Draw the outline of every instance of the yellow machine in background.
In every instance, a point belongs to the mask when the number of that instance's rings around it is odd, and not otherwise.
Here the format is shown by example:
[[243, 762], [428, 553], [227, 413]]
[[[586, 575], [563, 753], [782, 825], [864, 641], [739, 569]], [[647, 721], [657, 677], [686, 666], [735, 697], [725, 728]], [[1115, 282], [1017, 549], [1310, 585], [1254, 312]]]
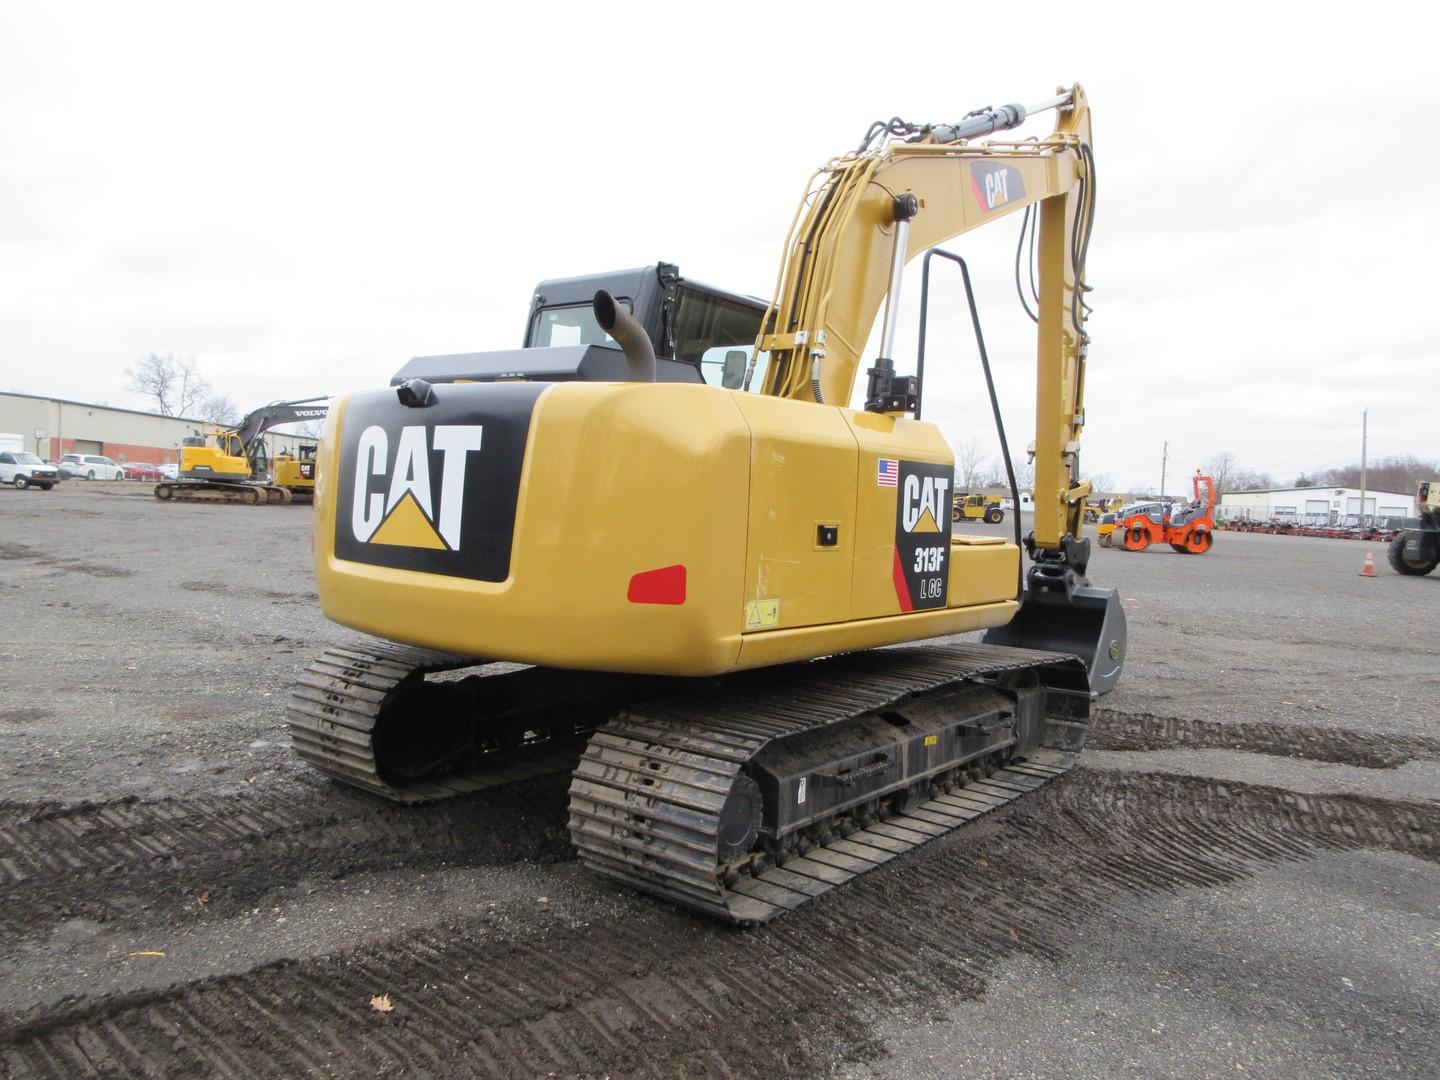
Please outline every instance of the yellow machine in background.
[[1003, 501], [1001, 497], [957, 492], [954, 498], [952, 508], [952, 521], [957, 523], [963, 520], [982, 520], [987, 523], [994, 524], [1002, 522], [1004, 517]]
[[290, 493], [293, 501], [312, 501], [315, 487], [317, 444], [304, 443], [298, 445], [294, 454], [283, 452], [276, 454], [271, 460], [271, 482]]
[[1086, 500], [1084, 518], [1087, 523], [1098, 523], [1104, 514], [1113, 514], [1122, 508], [1125, 504], [1125, 500], [1119, 496], [1111, 497], [1093, 497]]
[[273, 403], [251, 412], [234, 428], [216, 428], [207, 435], [197, 435], [182, 440], [177, 480], [158, 483], [154, 493], [160, 500], [244, 502], [253, 505], [267, 503], [311, 502], [315, 487], [317, 446], [303, 443], [296, 454], [283, 453], [269, 459], [263, 437], [268, 430], [282, 424], [325, 419], [328, 411], [325, 397]]
[[[1095, 194], [1088, 107], [1078, 86], [1040, 106], [1060, 112], [1056, 132], [1038, 141], [973, 143], [976, 137], [1019, 125], [1029, 110], [1017, 105], [973, 113], [955, 125], [875, 124], [861, 149], [831, 161], [814, 176], [792, 229], [776, 295], [769, 305], [688, 282], [672, 267], [540, 284], [521, 351], [415, 358], [383, 389], [347, 395], [331, 411], [322, 445], [315, 534], [316, 583], [327, 616], [385, 641], [323, 653], [297, 684], [288, 714], [296, 751], [332, 777], [401, 802], [442, 798], [523, 778], [547, 767], [572, 767], [570, 833], [587, 866], [729, 922], [762, 922], [1065, 771], [1081, 747], [1091, 698], [1113, 686], [1123, 662], [1125, 623], [1115, 592], [1088, 585], [1077, 454], [1087, 340], [1080, 294]], [[1039, 329], [1034, 533], [1023, 544], [998, 537], [949, 535], [953, 456], [938, 428], [918, 419], [920, 380], [897, 374], [892, 354], [905, 261], [951, 237], [1018, 212], [1038, 230]], [[869, 367], [865, 409], [846, 408], [866, 337], [883, 301], [881, 356]], [[874, 648], [988, 628], [986, 642]], [[428, 678], [473, 666], [466, 678]]]
[[1406, 576], [1423, 576], [1432, 572], [1440, 563], [1440, 480], [1432, 480], [1419, 483], [1417, 494], [1418, 518], [1407, 521], [1405, 527], [1394, 536], [1387, 547], [1387, 556], [1393, 571]]

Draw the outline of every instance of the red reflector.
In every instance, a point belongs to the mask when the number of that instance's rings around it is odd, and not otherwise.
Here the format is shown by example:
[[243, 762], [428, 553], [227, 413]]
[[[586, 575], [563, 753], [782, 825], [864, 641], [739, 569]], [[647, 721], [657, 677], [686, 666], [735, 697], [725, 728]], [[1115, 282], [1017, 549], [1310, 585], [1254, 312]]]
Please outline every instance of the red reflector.
[[627, 597], [630, 602], [645, 604], [682, 605], [686, 598], [686, 569], [684, 565], [674, 565], [635, 574], [630, 580]]

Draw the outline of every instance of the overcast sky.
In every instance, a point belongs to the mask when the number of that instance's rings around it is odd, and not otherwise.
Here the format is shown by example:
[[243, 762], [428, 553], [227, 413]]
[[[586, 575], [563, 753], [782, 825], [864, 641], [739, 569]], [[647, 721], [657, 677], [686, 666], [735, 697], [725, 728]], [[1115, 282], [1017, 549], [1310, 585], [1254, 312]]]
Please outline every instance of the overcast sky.
[[[1095, 289], [1083, 462], [1130, 489], [1158, 485], [1162, 442], [1170, 441], [1170, 484], [1220, 450], [1280, 478], [1358, 459], [1361, 408], [1370, 407], [1371, 453], [1439, 457], [1440, 319], [1425, 267], [1440, 230], [1440, 103], [1429, 6], [1185, 5], [1013, 4], [535, 4], [16, 3], [0, 6], [0, 388], [144, 407], [125, 387], [124, 369], [149, 352], [193, 356], [215, 388], [246, 409], [267, 401], [381, 385], [412, 355], [516, 346], [538, 280], [672, 260], [690, 277], [769, 298], [789, 221], [811, 170], [856, 143], [874, 118], [951, 122], [977, 106], [1047, 98], [1058, 85], [1081, 81], [1093, 104], [1099, 199], [1088, 277]], [[1013, 445], [1033, 438], [1033, 336], [1010, 283], [1017, 217], [952, 244], [971, 261]], [[967, 325], [956, 313], [936, 324], [926, 410], [954, 442], [994, 439]], [[919, 263], [913, 265], [897, 359], [912, 366]], [[1024, 130], [1044, 134], [1049, 115]]]

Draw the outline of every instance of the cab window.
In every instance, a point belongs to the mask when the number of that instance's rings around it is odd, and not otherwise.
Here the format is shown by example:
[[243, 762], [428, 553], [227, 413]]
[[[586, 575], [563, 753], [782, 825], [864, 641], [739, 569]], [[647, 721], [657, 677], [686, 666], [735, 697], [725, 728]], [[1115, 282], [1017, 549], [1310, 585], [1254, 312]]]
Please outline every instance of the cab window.
[[[755, 308], [715, 295], [681, 286], [677, 291], [677, 308], [673, 332], [674, 358], [678, 361], [697, 364], [706, 383], [731, 389], [743, 389], [758, 336], [763, 313]], [[748, 387], [754, 391], [763, 386], [769, 359], [768, 353], [761, 353]]]
[[[556, 346], [597, 345], [619, 348], [618, 344], [601, 328], [596, 320], [591, 303], [563, 307], [545, 308], [537, 313], [532, 328], [530, 346], [538, 348]], [[629, 311], [634, 311], [631, 300], [622, 298], [618, 301]]]
[[8, 452], [0, 452], [0, 464], [14, 464], [16, 463], [13, 455]]

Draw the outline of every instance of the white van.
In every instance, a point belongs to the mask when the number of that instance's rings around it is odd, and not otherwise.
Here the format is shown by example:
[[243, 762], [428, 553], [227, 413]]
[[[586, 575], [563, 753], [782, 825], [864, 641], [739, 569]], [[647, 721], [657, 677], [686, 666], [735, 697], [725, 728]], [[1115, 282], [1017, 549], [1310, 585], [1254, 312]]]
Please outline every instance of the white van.
[[18, 488], [36, 487], [48, 491], [60, 481], [59, 469], [47, 464], [37, 456], [25, 450], [0, 450], [0, 483], [12, 484]]

